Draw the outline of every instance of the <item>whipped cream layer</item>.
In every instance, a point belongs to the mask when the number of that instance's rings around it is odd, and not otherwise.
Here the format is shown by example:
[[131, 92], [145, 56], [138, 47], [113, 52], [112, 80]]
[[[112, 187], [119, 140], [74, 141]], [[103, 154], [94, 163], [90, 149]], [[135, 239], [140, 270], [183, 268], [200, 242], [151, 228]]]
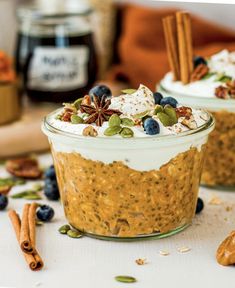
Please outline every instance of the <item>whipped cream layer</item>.
[[235, 79], [235, 52], [229, 53], [226, 49], [209, 58], [208, 61], [209, 73], [216, 73], [207, 79], [202, 79], [185, 85], [180, 81], [174, 81], [172, 72], [167, 73], [161, 82], [162, 87], [171, 93], [175, 93], [184, 96], [196, 97], [211, 98], [217, 98], [215, 95], [215, 89], [223, 84], [219, 81], [217, 81], [219, 75], [223, 74], [232, 78]]
[[[108, 108], [119, 110], [123, 114], [119, 117], [121, 118], [129, 117], [132, 120], [134, 115], [145, 112], [145, 111], [149, 110], [149, 111], [153, 110], [155, 106], [154, 101], [153, 94], [146, 86], [140, 85], [139, 89], [131, 95], [126, 94], [111, 98], [111, 104]], [[98, 137], [107, 138], [104, 134], [105, 129], [108, 128], [108, 121], [104, 122], [101, 127], [95, 125], [95, 123], [91, 124], [74, 124], [57, 119], [57, 116], [60, 115], [64, 108], [51, 115], [47, 120], [49, 124], [53, 127], [62, 131], [82, 136], [84, 128], [91, 125], [95, 128], [98, 134], [97, 138]], [[165, 127], [157, 117], [153, 116], [153, 117], [158, 123], [160, 127], [160, 133], [156, 135], [150, 135], [146, 134], [142, 125], [138, 125], [131, 127], [131, 128], [134, 133], [134, 137], [138, 138], [147, 137], [156, 137], [164, 135], [174, 135], [191, 130], [189, 128], [180, 123], [181, 119], [179, 119], [179, 122], [171, 126]], [[200, 109], [192, 109], [192, 115], [195, 121], [198, 128], [205, 124], [208, 119], [208, 115]], [[120, 135], [114, 135], [113, 138], [120, 138]], [[78, 115], [82, 116], [82, 113]]]
[[[113, 163], [113, 161], [121, 161], [130, 168], [140, 171], [158, 170], [163, 165], [167, 163], [179, 154], [189, 150], [191, 147], [195, 147], [200, 151], [203, 144], [206, 143], [209, 131], [203, 131], [202, 135], [197, 133], [179, 139], [177, 137], [169, 144], [166, 138], [161, 136], [161, 144], [158, 143], [149, 145], [149, 138], [156, 139], [160, 136], [169, 135], [179, 135], [183, 132], [191, 130], [180, 123], [180, 117], [178, 123], [171, 126], [165, 127], [155, 115], [152, 117], [159, 123], [160, 129], [160, 133], [152, 136], [146, 134], [142, 125], [130, 127], [134, 133], [134, 137], [129, 139], [124, 139], [117, 135], [110, 137], [104, 135], [104, 131], [108, 126], [108, 121], [104, 122], [101, 127], [96, 126], [95, 124], [74, 124], [56, 119], [63, 109], [61, 109], [47, 117], [47, 123], [54, 128], [64, 132], [68, 132], [82, 137], [77, 140], [66, 137], [60, 137], [60, 134], [55, 135], [47, 130], [44, 125], [43, 131], [48, 135], [52, 147], [55, 152], [72, 153], [80, 153], [84, 158], [96, 161], [100, 161], [107, 164]], [[141, 85], [137, 91], [130, 95], [123, 95], [111, 98], [111, 103], [110, 108], [117, 109], [123, 113], [119, 118], [126, 117], [132, 118], [134, 114], [145, 112], [147, 110], [151, 110], [155, 108], [153, 93], [146, 87]], [[209, 117], [207, 113], [199, 109], [192, 109], [192, 114], [198, 128], [202, 126], [208, 121]], [[98, 133], [97, 138], [82, 136], [84, 128], [90, 125], [92, 125]], [[131, 140], [146, 139], [146, 142], [142, 140], [143, 145], [135, 145]], [[122, 147], [116, 145], [114, 149], [111, 145], [115, 143], [115, 138], [123, 143]], [[107, 141], [114, 137], [113, 141]], [[95, 140], [100, 140], [98, 144]]]

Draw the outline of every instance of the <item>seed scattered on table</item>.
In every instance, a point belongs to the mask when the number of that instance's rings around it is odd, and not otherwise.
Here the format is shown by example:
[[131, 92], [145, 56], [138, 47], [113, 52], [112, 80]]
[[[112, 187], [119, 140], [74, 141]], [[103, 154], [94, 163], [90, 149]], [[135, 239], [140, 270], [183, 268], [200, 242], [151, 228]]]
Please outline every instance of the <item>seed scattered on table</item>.
[[182, 246], [184, 247], [180, 247], [176, 250], [178, 250], [178, 252], [182, 253], [186, 253], [190, 251], [192, 249], [186, 246]]
[[165, 250], [161, 250], [160, 249], [159, 254], [163, 256], [167, 256], [171, 253], [170, 252]]

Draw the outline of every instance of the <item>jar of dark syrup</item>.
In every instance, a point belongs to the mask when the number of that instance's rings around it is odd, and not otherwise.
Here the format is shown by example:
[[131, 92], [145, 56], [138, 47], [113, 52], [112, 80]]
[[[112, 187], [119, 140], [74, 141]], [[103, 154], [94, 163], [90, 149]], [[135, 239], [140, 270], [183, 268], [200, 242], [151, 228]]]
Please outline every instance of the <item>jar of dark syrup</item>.
[[96, 79], [97, 73], [97, 63], [93, 32], [92, 29], [92, 12], [90, 7], [86, 6], [81, 9], [70, 8], [60, 5], [58, 10], [58, 2], [49, 0], [41, 2], [55, 3], [52, 10], [48, 11], [39, 6], [22, 7], [18, 10], [18, 14], [20, 22], [16, 50], [16, 70], [22, 77], [25, 91], [29, 98], [34, 101], [61, 102], [72, 101], [85, 95], [89, 90]]

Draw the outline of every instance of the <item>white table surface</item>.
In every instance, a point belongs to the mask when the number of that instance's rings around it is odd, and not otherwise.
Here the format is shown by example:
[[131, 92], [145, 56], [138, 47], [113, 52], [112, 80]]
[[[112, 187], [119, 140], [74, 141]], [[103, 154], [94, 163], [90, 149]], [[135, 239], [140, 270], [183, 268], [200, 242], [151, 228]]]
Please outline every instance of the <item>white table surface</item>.
[[[229, 287], [235, 287], [235, 267], [223, 267], [216, 263], [215, 253], [219, 244], [228, 234], [231, 230], [235, 229], [235, 192], [221, 192], [200, 188], [200, 194], [204, 201], [206, 207], [201, 214], [195, 217], [193, 223], [189, 228], [177, 235], [164, 239], [133, 242], [129, 243], [101, 241], [84, 237], [80, 239], [73, 239], [58, 233], [58, 228], [66, 222], [60, 202], [49, 202], [55, 210], [55, 216], [53, 221], [37, 228], [37, 237], [38, 249], [45, 263], [44, 269], [38, 272], [33, 272], [28, 269], [18, 245], [6, 212], [0, 212], [0, 287], [15, 287], [30, 288], [34, 287], [55, 288], [65, 287], [94, 288], [116, 288], [127, 287], [146, 288], [167, 287], [193, 288], [204, 287], [208, 288]], [[130, 275], [136, 277], [138, 283], [128, 284], [118, 283], [113, 278], [118, 275]], [[8, 208], [12, 208], [21, 213], [25, 200], [19, 199], [10, 199]], [[50, 155], [41, 155], [39, 161], [45, 166], [51, 164]], [[216, 194], [223, 202], [219, 205], [212, 205], [208, 202]], [[134, 261], [138, 258], [146, 258], [148, 263], [139, 267]], [[186, 253], [179, 253], [176, 249], [184, 246], [190, 247], [190, 251]], [[14, 187], [11, 193], [24, 190], [25, 186]], [[166, 250], [171, 253], [167, 256], [161, 256], [158, 250]], [[6, 172], [0, 168], [0, 176], [7, 176]], [[226, 211], [227, 206], [232, 207], [232, 211]], [[28, 182], [27, 187], [32, 186], [32, 182]], [[48, 203], [45, 199], [38, 202]]]

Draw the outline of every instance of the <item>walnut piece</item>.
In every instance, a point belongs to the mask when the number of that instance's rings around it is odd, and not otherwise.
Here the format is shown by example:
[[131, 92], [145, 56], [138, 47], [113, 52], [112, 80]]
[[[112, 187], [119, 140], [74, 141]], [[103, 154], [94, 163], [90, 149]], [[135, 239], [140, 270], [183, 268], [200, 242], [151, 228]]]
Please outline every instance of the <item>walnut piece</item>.
[[194, 70], [192, 74], [191, 75], [190, 81], [192, 82], [197, 81], [203, 78], [209, 71], [209, 69], [207, 65], [203, 64], [199, 64]]
[[235, 231], [232, 231], [228, 237], [222, 242], [218, 248], [216, 255], [217, 262], [222, 265], [224, 266], [233, 265], [235, 264]]
[[98, 133], [94, 127], [90, 125], [91, 126], [86, 126], [88, 127], [84, 128], [82, 135], [83, 133], [83, 136], [88, 136], [95, 137], [99, 134]]
[[179, 107], [175, 109], [177, 117], [179, 118], [181, 117], [185, 117], [186, 119], [190, 119], [190, 118], [192, 115], [192, 109], [190, 107], [182, 106], [183, 107]]

